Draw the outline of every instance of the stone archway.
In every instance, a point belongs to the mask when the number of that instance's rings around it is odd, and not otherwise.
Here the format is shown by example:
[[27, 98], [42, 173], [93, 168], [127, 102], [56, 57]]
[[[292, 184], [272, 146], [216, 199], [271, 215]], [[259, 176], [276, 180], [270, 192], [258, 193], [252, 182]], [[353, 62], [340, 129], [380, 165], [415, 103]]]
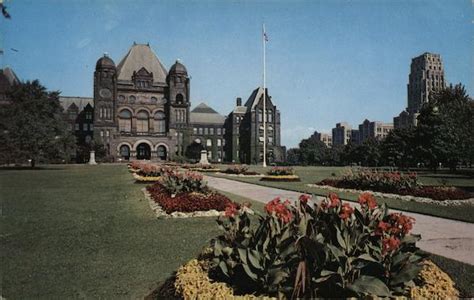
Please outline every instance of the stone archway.
[[156, 148], [157, 153], [157, 157], [161, 160], [167, 160], [167, 149], [164, 145], [160, 145]]
[[140, 143], [136, 148], [136, 158], [139, 160], [150, 160], [151, 158], [151, 148], [149, 144], [145, 143]]

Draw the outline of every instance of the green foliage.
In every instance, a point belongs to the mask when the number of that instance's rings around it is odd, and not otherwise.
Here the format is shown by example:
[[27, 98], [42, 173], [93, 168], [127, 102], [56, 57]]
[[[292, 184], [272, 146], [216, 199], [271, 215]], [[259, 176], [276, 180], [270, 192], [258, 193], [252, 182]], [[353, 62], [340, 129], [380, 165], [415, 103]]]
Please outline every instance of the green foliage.
[[361, 209], [353, 208], [346, 204], [342, 204], [337, 195], [332, 194], [319, 205], [308, 205], [308, 196], [302, 196], [296, 205], [291, 205], [288, 201], [282, 202], [277, 198], [265, 205], [266, 215], [258, 215], [258, 223], [256, 227], [252, 226], [248, 215], [254, 213], [244, 206], [238, 210], [234, 208], [227, 211], [228, 220], [217, 219], [218, 225], [225, 232], [215, 240], [213, 249], [214, 253], [213, 265], [216, 272], [239, 292], [271, 295], [284, 295], [289, 298], [339, 297], [389, 296], [406, 295], [420, 269], [419, 263], [422, 258], [415, 245], [420, 237], [408, 234], [412, 228], [413, 220], [400, 214], [388, 214], [385, 205], [379, 207], [371, 194], [361, 194], [360, 199]]
[[59, 102], [59, 92], [49, 92], [36, 80], [32, 82], [21, 83], [12, 87], [12, 89], [8, 92], [7, 97], [12, 100], [10, 104], [3, 106], [0, 115], [0, 132], [2, 140], [0, 151], [4, 162], [24, 162], [30, 159], [33, 167], [37, 161], [59, 161], [68, 159], [75, 146], [75, 139], [67, 129], [62, 113], [62, 108]]
[[295, 175], [295, 172], [293, 168], [289, 167], [272, 167], [271, 169], [267, 171], [267, 174], [273, 176], [282, 176]]
[[167, 169], [161, 169], [162, 172], [160, 182], [163, 187], [171, 194], [176, 194], [186, 192], [206, 192], [207, 186], [203, 179], [203, 176], [198, 173], [188, 171], [184, 173], [182, 173], [174, 169], [169, 168]]

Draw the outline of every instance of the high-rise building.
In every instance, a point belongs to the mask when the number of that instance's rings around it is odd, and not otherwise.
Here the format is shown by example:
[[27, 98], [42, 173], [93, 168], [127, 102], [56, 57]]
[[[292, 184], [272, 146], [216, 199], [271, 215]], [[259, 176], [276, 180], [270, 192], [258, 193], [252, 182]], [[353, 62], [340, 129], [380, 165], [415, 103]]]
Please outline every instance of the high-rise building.
[[332, 129], [332, 144], [335, 145], [346, 145], [351, 140], [352, 136], [352, 126], [345, 122], [340, 122], [342, 123], [337, 123], [335, 128]]
[[423, 104], [430, 100], [430, 95], [434, 92], [445, 88], [446, 84], [444, 74], [444, 67], [440, 56], [441, 55], [427, 52], [417, 57], [413, 58], [410, 67], [409, 82], [407, 86], [407, 100], [408, 104], [406, 111], [400, 113], [400, 115], [394, 118], [394, 122], [395, 128], [406, 127], [416, 125], [416, 119]]
[[327, 133], [316, 133], [316, 137], [328, 147], [332, 147], [332, 135]]
[[391, 130], [393, 130], [394, 125], [391, 123], [386, 123], [375, 121], [370, 121], [366, 119], [359, 126], [359, 143], [361, 143], [368, 139], [373, 138], [373, 139], [382, 140], [386, 137]]

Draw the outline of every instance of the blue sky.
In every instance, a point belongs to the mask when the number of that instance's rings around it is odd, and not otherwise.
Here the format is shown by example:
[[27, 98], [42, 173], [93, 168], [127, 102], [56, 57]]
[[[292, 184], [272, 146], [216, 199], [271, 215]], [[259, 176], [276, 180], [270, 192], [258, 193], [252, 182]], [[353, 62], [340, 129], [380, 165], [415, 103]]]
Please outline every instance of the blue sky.
[[191, 98], [193, 106], [204, 101], [223, 114], [230, 112], [239, 96], [246, 100], [253, 89], [262, 83], [262, 58], [261, 25], [265, 22], [269, 38], [267, 46], [267, 87], [282, 115], [282, 144], [292, 147], [315, 130], [327, 132], [338, 122], [347, 121], [354, 126], [366, 119], [391, 122], [393, 117], [406, 107], [406, 88], [411, 58], [426, 52], [441, 53], [448, 82], [465, 84], [470, 95], [474, 95], [472, 32], [472, 5], [470, 1], [288, 1], [135, 1], [50, 1], [4, 0], [12, 16], [11, 20], [0, 19], [1, 43], [5, 53], [1, 59], [2, 66], [11, 66], [22, 80], [39, 79], [48, 89], [61, 91], [64, 96], [91, 96], [93, 92], [92, 78], [96, 60], [106, 51], [118, 63], [133, 43], [149, 43], [167, 69], [178, 57], [185, 64], [191, 76]]

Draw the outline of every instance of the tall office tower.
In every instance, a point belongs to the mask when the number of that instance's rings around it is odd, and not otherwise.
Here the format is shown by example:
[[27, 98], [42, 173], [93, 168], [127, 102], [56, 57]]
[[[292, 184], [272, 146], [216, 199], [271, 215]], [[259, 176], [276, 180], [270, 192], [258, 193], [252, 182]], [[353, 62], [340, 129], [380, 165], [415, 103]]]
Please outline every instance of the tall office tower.
[[429, 101], [429, 97], [432, 92], [443, 89], [445, 87], [444, 68], [440, 55], [426, 52], [426, 53], [412, 59], [409, 77], [409, 82], [407, 86], [408, 96], [408, 105], [407, 110], [409, 114], [415, 114], [419, 112], [423, 104]]

